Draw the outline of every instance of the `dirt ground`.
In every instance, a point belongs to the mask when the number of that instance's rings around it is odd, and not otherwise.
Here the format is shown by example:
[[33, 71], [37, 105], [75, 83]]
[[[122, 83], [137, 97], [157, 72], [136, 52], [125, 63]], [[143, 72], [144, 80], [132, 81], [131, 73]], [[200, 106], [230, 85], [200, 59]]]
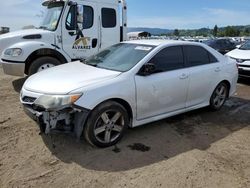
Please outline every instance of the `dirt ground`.
[[11, 187], [84, 187], [88, 188], [95, 187], [136, 187], [140, 188], [155, 187], [206, 187], [245, 188], [250, 187], [250, 81], [243, 80], [238, 86], [238, 92], [236, 96], [229, 100], [220, 112], [211, 112], [206, 109], [199, 110], [167, 119], [137, 128], [128, 130], [122, 141], [115, 147], [104, 149], [91, 148], [84, 140], [78, 142], [72, 137], [68, 135], [53, 135], [52, 138], [39, 135], [39, 130], [35, 123], [24, 114], [19, 99], [19, 92], [24, 80], [19, 78], [4, 75], [0, 66], [0, 188]]

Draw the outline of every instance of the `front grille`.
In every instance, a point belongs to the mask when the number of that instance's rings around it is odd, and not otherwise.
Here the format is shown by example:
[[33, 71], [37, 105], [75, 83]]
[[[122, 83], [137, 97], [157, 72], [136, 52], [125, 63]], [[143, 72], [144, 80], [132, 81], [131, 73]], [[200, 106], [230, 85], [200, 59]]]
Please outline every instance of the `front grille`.
[[243, 67], [250, 68], [250, 65], [246, 65], [238, 64], [239, 67]]
[[246, 71], [241, 69], [239, 69], [239, 75], [250, 77], [250, 71]]
[[22, 101], [26, 103], [34, 103], [36, 99], [37, 98], [31, 97], [26, 96], [22, 98]]

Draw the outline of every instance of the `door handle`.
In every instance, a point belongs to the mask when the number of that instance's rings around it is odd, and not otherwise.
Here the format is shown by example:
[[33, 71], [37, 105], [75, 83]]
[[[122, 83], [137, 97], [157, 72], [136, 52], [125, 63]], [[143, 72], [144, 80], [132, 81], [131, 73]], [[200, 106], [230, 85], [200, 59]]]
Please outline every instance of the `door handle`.
[[183, 79], [187, 79], [188, 77], [188, 75], [184, 73], [183, 73], [179, 78], [183, 80]]
[[92, 39], [92, 48], [96, 48], [96, 47], [98, 43], [98, 39], [97, 38], [93, 38], [95, 39]]
[[215, 70], [215, 72], [220, 72], [221, 71], [220, 67], [217, 67]]
[[69, 35], [73, 36], [76, 35], [75, 32], [69, 32], [68, 31]]

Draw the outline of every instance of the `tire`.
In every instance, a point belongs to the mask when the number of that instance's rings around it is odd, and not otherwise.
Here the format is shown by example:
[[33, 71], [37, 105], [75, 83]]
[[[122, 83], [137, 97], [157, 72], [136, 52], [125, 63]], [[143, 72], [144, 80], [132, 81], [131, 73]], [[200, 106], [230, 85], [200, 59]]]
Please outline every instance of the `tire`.
[[120, 141], [124, 134], [129, 124], [129, 119], [128, 114], [125, 108], [117, 102], [110, 101], [101, 104], [98, 106], [93, 110], [88, 118], [87, 123], [86, 123], [84, 132], [85, 138], [91, 145], [103, 148], [112, 146], [113, 145]]
[[47, 57], [41, 57], [32, 62], [32, 63], [29, 68], [28, 74], [31, 75], [35, 74], [36, 73], [46, 69], [49, 68], [56, 66], [61, 64], [61, 62], [55, 58], [46, 56]]
[[221, 82], [215, 89], [210, 99], [210, 106], [209, 106], [211, 110], [217, 111], [220, 110], [226, 101], [229, 94], [229, 88], [227, 84], [223, 82]]

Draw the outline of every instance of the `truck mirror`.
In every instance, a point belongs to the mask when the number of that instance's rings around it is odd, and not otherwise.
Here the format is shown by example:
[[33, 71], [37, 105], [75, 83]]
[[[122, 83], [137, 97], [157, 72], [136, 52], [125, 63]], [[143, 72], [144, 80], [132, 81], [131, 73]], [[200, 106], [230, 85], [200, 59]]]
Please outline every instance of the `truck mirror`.
[[76, 6], [78, 4], [76, 2], [70, 1], [68, 2], [68, 6]]
[[77, 15], [76, 13], [77, 19], [77, 24], [78, 28], [82, 30], [83, 28], [83, 20], [84, 22], [83, 18], [84, 20], [83, 10], [83, 6], [82, 5], [78, 5], [77, 8]]

